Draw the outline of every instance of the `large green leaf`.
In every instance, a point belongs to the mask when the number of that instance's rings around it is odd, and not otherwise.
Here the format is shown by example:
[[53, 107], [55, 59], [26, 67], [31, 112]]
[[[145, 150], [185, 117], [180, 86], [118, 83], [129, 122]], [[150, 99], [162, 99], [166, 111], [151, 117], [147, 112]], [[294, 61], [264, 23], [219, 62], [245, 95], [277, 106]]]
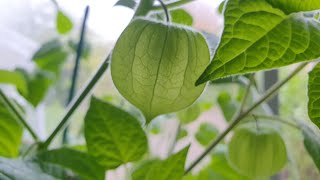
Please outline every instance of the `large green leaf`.
[[15, 117], [7, 107], [5, 103], [1, 97], [0, 98], [0, 156], [9, 157], [17, 157], [19, 153], [20, 143], [21, 145], [22, 135], [23, 129], [21, 125], [17, 122]]
[[210, 123], [202, 123], [199, 128], [196, 134], [195, 135], [196, 140], [202, 145], [205, 146], [207, 145], [214, 140], [214, 139], [218, 134], [219, 132], [217, 128]]
[[320, 9], [320, 1], [318, 0], [280, 0], [267, 0], [267, 2], [268, 2], [275, 7], [280, 9], [285, 12], [289, 14], [291, 13], [305, 11], [310, 11], [318, 9]]
[[45, 173], [44, 173], [39, 165], [33, 162], [28, 161], [24, 161], [17, 159], [8, 159], [0, 157], [0, 177], [2, 180], [2, 176], [8, 179], [13, 180], [56, 180], [56, 178]]
[[29, 93], [25, 94], [21, 93], [22, 96], [30, 103], [34, 106], [36, 107], [43, 99], [47, 93], [48, 90], [53, 81], [54, 78], [52, 74], [44, 71], [40, 71], [36, 70], [35, 72], [31, 73], [27, 72], [22, 69], [18, 69], [17, 72], [19, 72], [25, 79], [26, 84], [27, 82], [27, 92]]
[[42, 45], [42, 47], [37, 51], [33, 57], [33, 60], [37, 65], [40, 69], [51, 72], [55, 73], [57, 75], [59, 74], [61, 67], [66, 60], [68, 56], [67, 52], [64, 50], [63, 46], [59, 40], [54, 39]]
[[200, 95], [203, 91], [205, 85], [195, 87], [195, 82], [209, 62], [209, 50], [206, 41], [200, 33], [181, 27], [170, 24], [164, 24], [161, 22], [151, 21], [144, 19], [136, 19], [129, 24], [116, 43], [112, 56], [111, 71], [113, 82], [121, 94], [130, 102], [141, 110], [146, 118], [147, 122], [149, 122], [158, 115], [182, 110], [192, 104]]
[[60, 148], [62, 149], [58, 149], [49, 151], [41, 152], [41, 153], [37, 155], [37, 159], [43, 162], [52, 164], [56, 164], [69, 169], [78, 174], [83, 178], [89, 180], [103, 180], [105, 175], [105, 171], [103, 167], [98, 164], [93, 157], [86, 153], [66, 148]]
[[[303, 1], [271, 0], [229, 0], [226, 5], [224, 13], [225, 21], [224, 31], [219, 46], [211, 63], [197, 81], [197, 85], [203, 83], [209, 80], [213, 80], [232, 75], [270, 69], [284, 66], [299, 62], [316, 59], [320, 56], [320, 22], [314, 18], [302, 13], [294, 13], [287, 15], [285, 11], [293, 12], [320, 9], [319, 3], [299, 5]], [[288, 4], [280, 2], [290, 2]]]
[[170, 11], [171, 19], [172, 22], [174, 23], [186, 25], [191, 26], [193, 23], [193, 18], [188, 12], [183, 9], [178, 9]]
[[0, 69], [0, 84], [10, 84], [16, 86], [17, 90], [18, 90], [23, 94], [27, 94], [27, 85], [23, 76], [19, 73], [13, 71], [3, 70]]
[[94, 156], [101, 165], [108, 169], [115, 168], [122, 164], [138, 160], [146, 153], [148, 145], [146, 136], [140, 125], [139, 121], [128, 113], [96, 98], [92, 98], [90, 106], [85, 118], [85, 136], [89, 153]]
[[172, 155], [168, 159], [161, 161], [158, 160], [149, 162], [143, 165], [132, 173], [132, 180], [177, 180], [182, 179], [184, 173], [184, 169], [186, 157], [188, 152], [189, 146], [188, 146], [176, 154]]
[[308, 89], [308, 95], [309, 99], [308, 104], [308, 112], [309, 116], [313, 123], [317, 125], [320, 129], [320, 64], [319, 62], [309, 74]]
[[61, 34], [65, 34], [71, 31], [73, 27], [73, 23], [72, 22], [69, 18], [69, 17], [65, 15], [62, 11], [59, 10], [57, 13], [56, 20], [56, 25], [57, 31]]
[[304, 137], [304, 145], [306, 149], [310, 155], [318, 169], [320, 172], [320, 135], [319, 131], [316, 131], [309, 127], [305, 124], [301, 124], [300, 126]]

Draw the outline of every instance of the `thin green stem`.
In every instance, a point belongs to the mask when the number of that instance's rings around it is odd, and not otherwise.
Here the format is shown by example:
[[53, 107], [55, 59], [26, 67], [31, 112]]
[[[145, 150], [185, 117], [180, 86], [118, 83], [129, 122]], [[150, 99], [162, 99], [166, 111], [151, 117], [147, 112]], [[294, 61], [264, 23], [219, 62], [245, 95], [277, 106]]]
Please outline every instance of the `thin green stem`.
[[289, 121], [282, 118], [278, 116], [263, 115], [257, 114], [251, 114], [255, 117], [261, 119], [269, 120], [282, 123], [283, 124], [284, 124], [297, 129], [301, 129], [298, 126], [290, 122]]
[[89, 93], [93, 88], [98, 81], [102, 76], [108, 67], [109, 65], [110, 54], [99, 68], [97, 71], [88, 83], [77, 97], [72, 101], [71, 102], [67, 109], [67, 111], [65, 115], [63, 117], [61, 121], [54, 131], [52, 133], [47, 139], [41, 146], [40, 148], [43, 149], [47, 149], [47, 148], [60, 130], [64, 128], [67, 122], [71, 116], [78, 107], [87, 96]]
[[181, 131], [181, 124], [179, 120], [178, 123], [178, 124], [176, 129], [174, 138], [169, 148], [168, 149], [168, 155], [169, 157], [172, 153], [173, 152], [178, 140], [180, 131]]
[[52, 2], [56, 8], [57, 9], [59, 9], [59, 6], [56, 0], [52, 0]]
[[10, 100], [4, 93], [0, 88], [0, 98], [2, 99], [4, 103], [10, 111], [16, 118], [27, 130], [35, 141], [38, 141], [39, 139], [39, 138], [35, 132], [29, 125], [20, 112]]
[[162, 0], [158, 0], [160, 3], [162, 7], [162, 8], [164, 11], [166, 17], [166, 21], [169, 22], [170, 22], [170, 15], [168, 10], [166, 6]]
[[288, 77], [279, 82], [274, 85], [258, 100], [247, 110], [241, 113], [237, 116], [234, 119], [227, 128], [227, 129], [222, 132], [216, 139], [199, 157], [186, 169], [185, 174], [189, 173], [205, 156], [209, 154], [216, 145], [218, 145], [221, 140], [223, 140], [226, 135], [242, 120], [246, 117], [254, 110], [265, 101], [271, 97], [285, 84], [303, 69], [308, 63], [302, 63], [291, 73], [288, 76]]
[[[178, 7], [189, 3], [194, 1], [196, 0], [179, 0], [177, 1], [169, 2], [166, 4], [164, 5], [168, 8], [166, 9], [170, 9], [177, 8]], [[162, 10], [162, 6], [160, 5], [156, 6], [153, 6], [152, 11], [160, 11]]]
[[254, 79], [254, 74], [251, 74], [249, 79], [249, 83], [246, 87], [245, 93], [239, 108], [239, 113], [242, 113], [249, 97], [250, 93], [251, 86], [253, 85]]

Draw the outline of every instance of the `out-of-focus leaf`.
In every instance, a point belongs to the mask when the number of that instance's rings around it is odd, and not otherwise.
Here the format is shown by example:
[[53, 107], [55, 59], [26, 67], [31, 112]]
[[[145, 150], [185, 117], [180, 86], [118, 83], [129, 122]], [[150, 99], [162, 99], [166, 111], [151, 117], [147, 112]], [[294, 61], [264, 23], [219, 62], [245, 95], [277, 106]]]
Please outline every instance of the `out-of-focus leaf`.
[[187, 108], [181, 111], [177, 112], [177, 116], [181, 123], [186, 124], [190, 123], [194, 121], [200, 116], [201, 112], [201, 110], [199, 104], [196, 103]]
[[61, 34], [65, 34], [71, 31], [73, 27], [73, 24], [69, 17], [64, 14], [61, 10], [59, 10], [56, 17], [56, 25], [57, 31]]
[[23, 94], [27, 94], [28, 91], [26, 82], [23, 76], [19, 73], [13, 71], [3, 70], [0, 69], [0, 84], [10, 84], [16, 86], [17, 90]]
[[23, 129], [21, 125], [16, 121], [16, 118], [7, 107], [5, 103], [1, 97], [0, 98], [0, 156], [8, 157], [12, 158], [18, 156], [22, 138]]
[[33, 61], [36, 63], [39, 68], [45, 71], [53, 72], [57, 75], [59, 75], [61, 67], [66, 60], [68, 56], [68, 53], [64, 50], [63, 46], [59, 40], [55, 39], [53, 40], [48, 42], [42, 45], [42, 47], [37, 51], [33, 57]]
[[186, 157], [188, 152], [189, 146], [179, 152], [171, 156], [167, 159], [162, 161], [152, 161], [142, 166], [133, 172], [132, 176], [132, 180], [177, 180], [182, 179], [184, 173], [184, 169]]
[[188, 135], [188, 131], [186, 129], [182, 128], [181, 128], [179, 132], [177, 140], [178, 139], [179, 140], [187, 136]]
[[126, 163], [139, 160], [146, 153], [148, 145], [146, 136], [138, 120], [128, 113], [110, 104], [92, 97], [90, 106], [85, 118], [85, 137], [87, 144], [89, 154], [96, 158], [97, 161], [107, 169], [112, 169]]
[[53, 75], [50, 73], [43, 71], [36, 71], [33, 73], [29, 73], [21, 69], [17, 69], [17, 72], [21, 73], [25, 79], [25, 80], [27, 83], [28, 93], [26, 94], [21, 94], [27, 101], [35, 107], [41, 102], [47, 93], [48, 90], [54, 79]]
[[218, 129], [211, 124], [209, 123], [202, 123], [199, 128], [196, 134], [195, 135], [196, 140], [202, 145], [205, 146], [212, 142], [219, 132]]
[[232, 118], [234, 114], [237, 110], [237, 105], [235, 101], [233, 101], [231, 96], [228, 92], [224, 91], [220, 93], [217, 100], [220, 107], [224, 115], [226, 121], [229, 122]]
[[299, 123], [302, 125], [300, 125], [304, 139], [304, 145], [309, 154], [310, 155], [319, 171], [320, 171], [320, 135], [319, 131], [316, 131], [310, 127], [309, 127], [305, 124]]
[[183, 9], [178, 9], [170, 11], [171, 19], [173, 23], [181, 24], [185, 25], [190, 26], [193, 24], [193, 19], [191, 15], [186, 11]]
[[50, 175], [43, 172], [40, 166], [36, 163], [28, 161], [25, 161], [17, 159], [8, 159], [0, 157], [0, 174], [2, 174], [6, 177], [11, 180], [56, 180], [56, 178]]
[[221, 14], [223, 14], [223, 9], [225, 4], [225, 0], [221, 2], [218, 8], [218, 12]]
[[[84, 41], [82, 52], [82, 56], [84, 59], [88, 59], [88, 56], [89, 58], [91, 52], [91, 48], [90, 43], [89, 43], [86, 41]], [[70, 40], [68, 43], [69, 47], [74, 51], [75, 54], [77, 52], [78, 44], [77, 42]]]
[[136, 5], [137, 4], [135, 0], [118, 0], [116, 4], [113, 6], [123, 6], [127, 7], [131, 9], [134, 9]]
[[37, 155], [37, 159], [40, 161], [52, 164], [56, 164], [61, 166], [65, 168], [67, 168], [80, 175], [82, 178], [90, 180], [103, 180], [105, 175], [105, 169], [97, 163], [93, 157], [86, 153], [66, 148], [61, 148], [63, 149], [58, 149], [49, 151], [41, 152], [41, 153]]

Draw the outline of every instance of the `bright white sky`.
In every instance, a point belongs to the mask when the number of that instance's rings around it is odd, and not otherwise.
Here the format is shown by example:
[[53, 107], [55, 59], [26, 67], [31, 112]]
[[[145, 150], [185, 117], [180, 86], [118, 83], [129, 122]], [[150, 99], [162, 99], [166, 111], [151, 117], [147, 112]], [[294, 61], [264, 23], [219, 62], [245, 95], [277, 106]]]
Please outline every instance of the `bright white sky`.
[[[112, 7], [118, 0], [57, 0], [62, 8], [63, 8], [69, 13], [77, 18], [81, 18], [83, 14], [84, 8], [86, 5], [90, 5], [90, 15], [88, 23], [89, 27], [95, 31], [101, 36], [106, 39], [111, 40], [116, 39], [131, 19], [132, 14], [133, 16], [133, 11], [127, 8], [121, 7]], [[222, 0], [197, 0], [198, 3], [203, 3], [210, 7], [214, 8], [218, 6]]]

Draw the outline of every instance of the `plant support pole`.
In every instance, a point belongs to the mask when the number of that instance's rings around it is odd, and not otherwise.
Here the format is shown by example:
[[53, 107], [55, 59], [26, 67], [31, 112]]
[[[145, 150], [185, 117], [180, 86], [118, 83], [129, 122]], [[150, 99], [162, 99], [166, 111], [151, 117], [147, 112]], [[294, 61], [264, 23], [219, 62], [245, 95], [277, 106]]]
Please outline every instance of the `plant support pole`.
[[[80, 39], [78, 44], [76, 54], [75, 65], [73, 71], [71, 85], [68, 98], [67, 101], [67, 105], [71, 102], [74, 96], [76, 90], [76, 86], [79, 72], [80, 62], [83, 51], [83, 47], [84, 45], [85, 39], [86, 23], [88, 18], [89, 12], [89, 6], [86, 6], [84, 15], [82, 23], [80, 35]], [[68, 138], [68, 128], [67, 126], [63, 133], [63, 137], [62, 142], [65, 143], [67, 142]]]
[[4, 102], [4, 103], [8, 108], [11, 112], [16, 118], [27, 130], [35, 141], [38, 141], [39, 139], [39, 138], [35, 132], [29, 125], [25, 119], [24, 119], [22, 114], [20, 112], [14, 105], [10, 100], [3, 92], [0, 88], [0, 97]]
[[185, 174], [189, 173], [204, 157], [210, 153], [215, 146], [219, 144], [220, 141], [224, 139], [224, 138], [237, 124], [254, 110], [265, 101], [273, 95], [285, 84], [303, 69], [308, 63], [302, 63], [291, 73], [288, 76], [288, 77], [281, 81], [277, 83], [268, 90], [266, 92], [264, 96], [263, 96], [258, 100], [247, 110], [242, 113], [241, 113], [236, 117], [234, 119], [230, 124], [225, 131], [220, 134], [216, 139], [200, 156], [186, 169]]

